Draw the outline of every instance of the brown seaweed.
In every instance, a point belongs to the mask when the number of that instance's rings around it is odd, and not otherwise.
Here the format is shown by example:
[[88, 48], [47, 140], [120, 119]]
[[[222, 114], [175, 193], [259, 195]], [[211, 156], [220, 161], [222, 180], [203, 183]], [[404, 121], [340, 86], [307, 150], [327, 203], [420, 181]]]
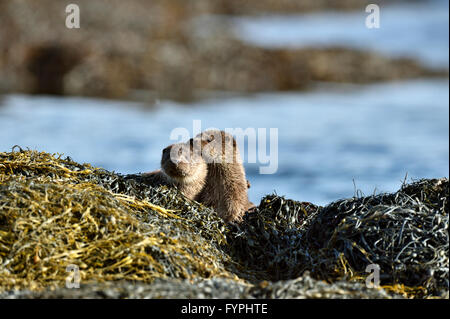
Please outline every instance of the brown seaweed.
[[[213, 209], [187, 199], [175, 189], [166, 186], [154, 187], [148, 184], [138, 175], [125, 176], [86, 164], [75, 163], [72, 159], [16, 147], [13, 152], [0, 153], [0, 296], [8, 297], [58, 296], [83, 294], [100, 297], [102, 289], [117, 297], [133, 297], [130, 286], [141, 287], [142, 296], [170, 298], [209, 296], [221, 298], [332, 298], [448, 297], [448, 179], [426, 179], [403, 185], [399, 192], [339, 200], [324, 207], [292, 200], [276, 195], [265, 196], [255, 211], [247, 212], [241, 224], [225, 224]], [[366, 266], [377, 263], [381, 269], [381, 288], [372, 289], [365, 287]], [[68, 274], [65, 268], [75, 264], [80, 270], [82, 287], [76, 292], [64, 287]], [[159, 295], [155, 287], [161, 287]]]

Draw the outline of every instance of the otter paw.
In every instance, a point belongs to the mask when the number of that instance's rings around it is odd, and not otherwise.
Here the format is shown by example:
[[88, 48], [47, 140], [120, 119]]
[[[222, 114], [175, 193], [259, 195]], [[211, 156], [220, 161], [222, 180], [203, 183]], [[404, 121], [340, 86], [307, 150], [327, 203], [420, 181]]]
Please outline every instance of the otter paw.
[[240, 223], [243, 219], [243, 217], [246, 211], [244, 207], [229, 207], [229, 208], [223, 211], [219, 212], [220, 217], [226, 222], [231, 223], [229, 222]]

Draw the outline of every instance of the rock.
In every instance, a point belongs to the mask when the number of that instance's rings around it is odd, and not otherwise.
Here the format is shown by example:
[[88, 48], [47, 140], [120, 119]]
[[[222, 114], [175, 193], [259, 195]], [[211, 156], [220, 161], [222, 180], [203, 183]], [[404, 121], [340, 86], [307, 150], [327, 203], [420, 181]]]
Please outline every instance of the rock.
[[448, 76], [448, 70], [428, 68], [411, 59], [390, 58], [371, 52], [342, 48], [271, 49], [252, 46], [234, 39], [227, 25], [218, 24], [213, 32], [206, 26], [199, 35], [191, 23], [202, 13], [248, 13], [253, 8], [257, 11], [305, 11], [321, 8], [354, 8], [360, 6], [359, 1], [301, 1], [285, 0], [280, 2], [271, 0], [242, 2], [232, 1], [190, 1], [158, 0], [150, 2], [135, 0], [125, 2], [100, 0], [95, 2], [84, 0], [77, 2], [81, 9], [81, 24], [79, 29], [67, 29], [64, 24], [65, 3], [43, 0], [38, 4], [28, 1], [16, 1], [6, 0], [1, 2], [0, 17], [0, 64], [2, 71], [0, 82], [0, 92], [16, 92], [94, 96], [113, 98], [132, 99], [138, 96], [144, 96], [152, 102], [157, 99], [193, 100], [206, 91], [260, 92], [267, 91], [306, 90], [318, 82], [366, 83], [423, 77], [439, 77]]
[[[0, 298], [69, 298], [73, 297], [94, 298], [197, 298], [201, 296], [220, 298], [400, 298], [448, 297], [448, 179], [424, 179], [404, 186], [396, 193], [340, 200], [323, 207], [274, 195], [264, 197], [257, 209], [247, 212], [240, 225], [226, 224], [212, 209], [187, 199], [175, 189], [164, 187], [155, 188], [140, 182], [139, 175], [125, 176], [46, 153], [17, 148], [14, 152], [0, 153], [0, 278]], [[376, 264], [381, 268], [379, 279], [383, 289], [374, 289], [366, 287], [367, 265]], [[81, 289], [64, 289], [73, 271], [79, 274]]]

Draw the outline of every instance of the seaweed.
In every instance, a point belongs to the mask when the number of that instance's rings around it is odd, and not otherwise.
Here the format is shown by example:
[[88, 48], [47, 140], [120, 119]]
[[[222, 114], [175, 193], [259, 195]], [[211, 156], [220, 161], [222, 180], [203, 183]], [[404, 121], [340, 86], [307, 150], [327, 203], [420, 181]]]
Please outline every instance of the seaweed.
[[411, 184], [405, 185], [396, 193], [340, 200], [325, 206], [308, 226], [305, 236], [305, 241], [316, 254], [314, 271], [320, 278], [330, 278], [333, 271], [337, 269], [337, 275], [353, 277], [362, 276], [368, 264], [376, 264], [380, 266], [381, 274], [380, 279], [382, 285], [391, 286], [404, 285], [417, 288], [419, 294], [428, 295], [448, 295], [449, 247], [447, 198], [448, 194], [448, 179], [418, 180]]
[[278, 299], [282, 298], [309, 299], [327, 298], [352, 299], [356, 298], [363, 299], [401, 299], [403, 296], [380, 289], [371, 289], [359, 283], [344, 281], [337, 281], [331, 284], [324, 281], [317, 280], [307, 274], [303, 276], [292, 280], [285, 280], [274, 282], [263, 281], [258, 284], [252, 285], [225, 278], [198, 279], [192, 280], [168, 278], [157, 278], [150, 284], [139, 282], [124, 281], [106, 282], [91, 284], [82, 284], [79, 289], [60, 288], [53, 290], [34, 291], [26, 290], [0, 293], [1, 298], [15, 299], [38, 298], [71, 298], [108, 299], [128, 298], [135, 299], [139, 298], [148, 299], [174, 298], [193, 299], [215, 298], [224, 299]]
[[[204, 297], [227, 298], [448, 298], [448, 179], [425, 179], [404, 185], [395, 193], [343, 199], [322, 207], [306, 202], [299, 202], [276, 195], [265, 196], [257, 208], [246, 213], [241, 224], [227, 224], [210, 208], [185, 198], [175, 187], [149, 185], [141, 174], [124, 175], [76, 162], [59, 154], [50, 154], [15, 147], [12, 152], [0, 153], [0, 297], [15, 298], [88, 296], [98, 298], [200, 298]], [[368, 264], [380, 265], [381, 288], [370, 288], [365, 285]], [[64, 288], [68, 275], [68, 265], [78, 266], [81, 277], [81, 289]]]
[[81, 280], [98, 282], [121, 279], [151, 282], [155, 278], [164, 277], [185, 278], [219, 276], [234, 278], [235, 276], [224, 268], [223, 264], [227, 257], [217, 246], [226, 244], [226, 238], [219, 229], [223, 224], [213, 211], [196, 203], [186, 201], [176, 190], [144, 187], [113, 173], [84, 164], [80, 165], [71, 160], [33, 151], [23, 151], [10, 153], [0, 153], [0, 289], [22, 288], [39, 289], [49, 286], [63, 286], [68, 275], [65, 270], [68, 265], [74, 264], [80, 268]]
[[274, 281], [295, 278], [306, 270], [300, 267], [305, 254], [302, 241], [302, 233], [303, 225], [319, 211], [320, 207], [308, 202], [299, 202], [275, 195], [268, 195], [262, 199], [259, 206], [253, 211], [244, 215], [244, 224], [232, 227], [232, 238], [229, 253], [236, 260], [246, 269], [251, 269], [253, 274], [260, 280], [270, 280]]

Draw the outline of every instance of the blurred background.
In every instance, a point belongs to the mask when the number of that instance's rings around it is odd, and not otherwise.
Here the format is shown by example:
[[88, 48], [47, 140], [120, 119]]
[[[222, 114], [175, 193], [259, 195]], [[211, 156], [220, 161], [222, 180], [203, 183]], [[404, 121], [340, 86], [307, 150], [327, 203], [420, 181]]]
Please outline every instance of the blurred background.
[[[257, 204], [264, 195], [274, 192], [297, 200], [323, 204], [355, 194], [355, 188], [367, 194], [397, 190], [404, 179], [449, 177], [449, 24], [447, 0], [377, 1], [380, 8], [380, 28], [370, 29], [365, 26], [367, 1], [361, 0], [214, 0], [80, 0], [76, 1], [44, 0], [0, 0], [0, 152], [9, 152], [14, 145], [69, 156], [79, 162], [85, 162], [124, 174], [150, 171], [158, 168], [162, 149], [173, 142], [168, 138], [174, 128], [183, 127], [192, 132], [193, 120], [201, 120], [202, 128], [278, 128], [278, 171], [271, 175], [259, 175], [259, 163], [245, 165], [252, 186], [249, 191], [250, 199]], [[66, 5], [76, 3], [80, 9], [80, 29], [66, 29]], [[248, 157], [246, 145], [241, 145], [244, 162]]]

